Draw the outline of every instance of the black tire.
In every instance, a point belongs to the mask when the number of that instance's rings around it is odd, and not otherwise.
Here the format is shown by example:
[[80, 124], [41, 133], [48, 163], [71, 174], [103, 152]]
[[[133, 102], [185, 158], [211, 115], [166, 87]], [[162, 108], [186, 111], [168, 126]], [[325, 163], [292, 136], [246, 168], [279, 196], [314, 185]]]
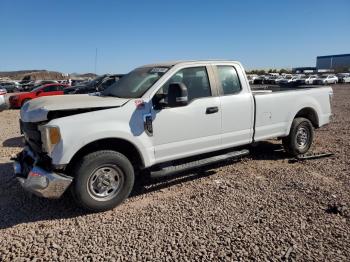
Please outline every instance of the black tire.
[[298, 117], [293, 120], [291, 127], [290, 132], [288, 136], [283, 138], [282, 141], [284, 148], [286, 152], [293, 156], [296, 156], [304, 154], [309, 150], [313, 142], [314, 132], [312, 123], [307, 118]]
[[21, 107], [23, 107], [23, 105], [28, 101], [32, 99], [27, 99], [29, 98], [25, 99], [22, 101]]
[[[134, 170], [132, 165], [128, 159], [122, 154], [118, 152], [110, 150], [101, 150], [86, 155], [77, 163], [73, 169], [74, 180], [71, 188], [73, 196], [79, 206], [90, 211], [99, 212], [112, 209], [123, 202], [129, 195], [134, 185]], [[105, 193], [111, 194], [103, 197], [101, 192], [99, 191], [106, 188]], [[114, 181], [111, 182], [112, 179], [103, 176], [109, 172], [109, 176], [114, 177]], [[113, 189], [108, 187], [112, 187], [113, 182], [118, 184], [117, 188]], [[115, 177], [118, 177], [118, 183], [116, 181]]]

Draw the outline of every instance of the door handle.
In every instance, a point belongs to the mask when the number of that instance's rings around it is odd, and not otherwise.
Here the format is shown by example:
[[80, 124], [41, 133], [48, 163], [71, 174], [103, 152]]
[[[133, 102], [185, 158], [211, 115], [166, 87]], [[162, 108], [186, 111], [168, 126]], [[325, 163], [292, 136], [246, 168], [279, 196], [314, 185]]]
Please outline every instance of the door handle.
[[206, 114], [211, 114], [216, 113], [220, 110], [219, 109], [218, 107], [210, 107], [206, 108]]

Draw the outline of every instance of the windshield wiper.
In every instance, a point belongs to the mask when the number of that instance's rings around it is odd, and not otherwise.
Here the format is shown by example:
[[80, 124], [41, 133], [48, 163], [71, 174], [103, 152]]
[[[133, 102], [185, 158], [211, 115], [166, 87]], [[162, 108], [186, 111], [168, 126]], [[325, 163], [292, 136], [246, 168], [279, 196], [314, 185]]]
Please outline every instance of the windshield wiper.
[[118, 96], [111, 93], [101, 93], [101, 96], [105, 96], [118, 97]]

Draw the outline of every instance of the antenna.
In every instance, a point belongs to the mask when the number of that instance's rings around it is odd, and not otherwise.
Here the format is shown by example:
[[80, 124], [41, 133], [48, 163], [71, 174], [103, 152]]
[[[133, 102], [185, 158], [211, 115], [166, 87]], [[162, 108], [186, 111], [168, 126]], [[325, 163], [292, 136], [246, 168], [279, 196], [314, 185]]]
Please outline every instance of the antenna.
[[95, 53], [95, 57], [94, 70], [95, 75], [96, 75], [97, 69], [97, 49], [96, 47]]

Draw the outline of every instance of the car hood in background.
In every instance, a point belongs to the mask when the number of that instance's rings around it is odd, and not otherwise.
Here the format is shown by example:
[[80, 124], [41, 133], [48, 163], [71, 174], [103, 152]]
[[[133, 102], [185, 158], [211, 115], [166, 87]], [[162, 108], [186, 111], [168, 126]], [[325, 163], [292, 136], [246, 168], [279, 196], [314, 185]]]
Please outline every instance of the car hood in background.
[[55, 96], [41, 97], [30, 101], [25, 103], [21, 110], [21, 120], [25, 122], [39, 122], [48, 120], [48, 112], [66, 111], [73, 112], [73, 111], [80, 112], [84, 112], [84, 108], [87, 109], [85, 112], [89, 111], [88, 109], [104, 109], [123, 106], [129, 99], [101, 96], [96, 96], [88, 95], [82, 94], [84, 95], [67, 95]]

